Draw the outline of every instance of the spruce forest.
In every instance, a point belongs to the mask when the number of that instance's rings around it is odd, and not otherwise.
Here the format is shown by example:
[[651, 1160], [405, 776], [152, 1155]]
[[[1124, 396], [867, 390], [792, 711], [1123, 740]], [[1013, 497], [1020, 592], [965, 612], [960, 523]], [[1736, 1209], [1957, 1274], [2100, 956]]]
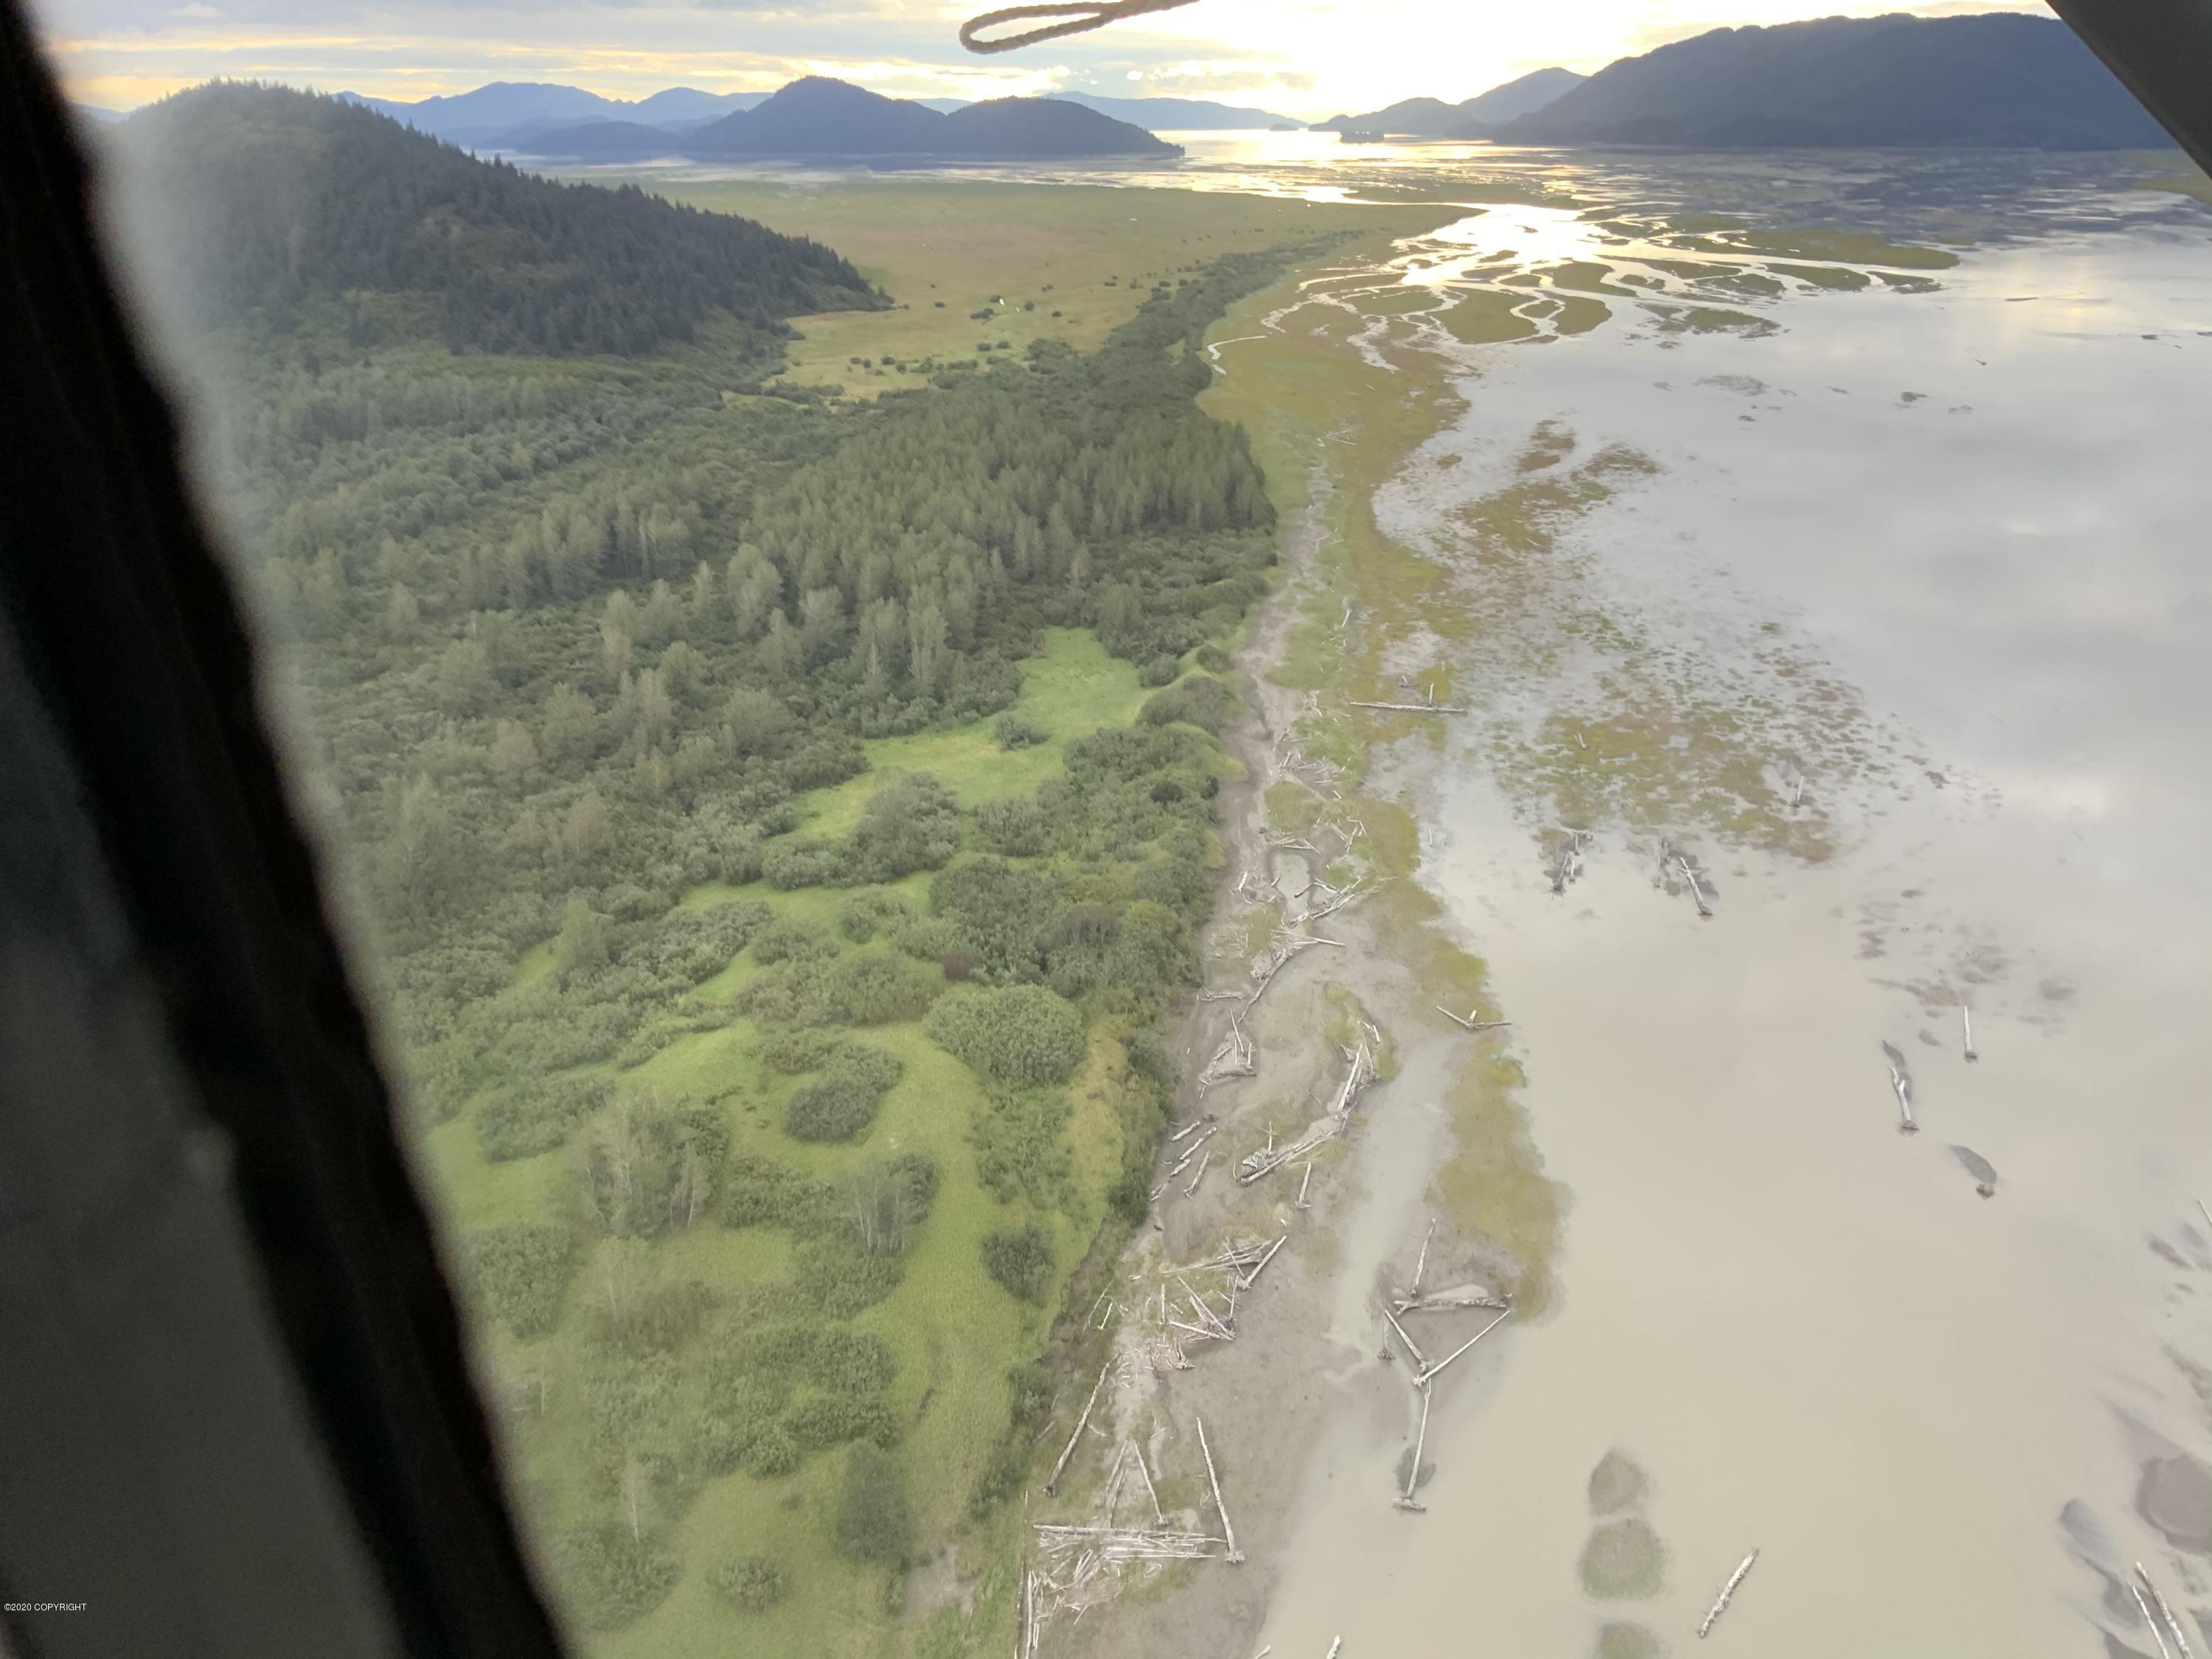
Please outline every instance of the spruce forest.
[[[1291, 254], [1233, 254], [1158, 284], [1094, 355], [1057, 345], [933, 364], [927, 386], [857, 403], [769, 381], [794, 314], [896, 304], [829, 249], [639, 193], [548, 182], [474, 161], [363, 110], [271, 89], [217, 86], [138, 117], [166, 206], [141, 236], [216, 418], [204, 444], [210, 489], [271, 631], [269, 665], [353, 920], [526, 1515], [553, 1590], [589, 1644], [655, 1632], [620, 1651], [980, 1652], [1011, 1631], [1012, 1510], [1097, 1285], [1081, 1276], [1146, 1215], [1150, 1176], [1174, 1096], [1163, 1024], [1197, 978], [1194, 933], [1214, 902], [1220, 727], [1237, 705], [1223, 647], [1271, 580], [1273, 515], [1243, 433], [1200, 414], [1203, 329]], [[972, 1601], [905, 1613], [908, 1570], [953, 1547], [979, 1586]]]

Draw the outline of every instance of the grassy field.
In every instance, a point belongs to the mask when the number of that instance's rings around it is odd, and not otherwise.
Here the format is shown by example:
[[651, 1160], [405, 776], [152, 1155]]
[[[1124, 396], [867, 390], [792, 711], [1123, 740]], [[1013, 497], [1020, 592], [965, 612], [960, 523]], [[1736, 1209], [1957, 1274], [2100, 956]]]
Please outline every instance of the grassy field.
[[885, 365], [969, 360], [985, 344], [1020, 353], [1033, 338], [1060, 339], [1084, 351], [1097, 348], [1151, 291], [1226, 253], [1268, 248], [1348, 228], [1410, 228], [1437, 222], [1435, 212], [1151, 188], [963, 182], [935, 177], [807, 185], [771, 179], [678, 183], [638, 180], [674, 199], [757, 219], [778, 231], [813, 237], [839, 250], [894, 297], [896, 310], [803, 318], [787, 380], [842, 387], [847, 396], [872, 397], [886, 389], [926, 384], [927, 375]]

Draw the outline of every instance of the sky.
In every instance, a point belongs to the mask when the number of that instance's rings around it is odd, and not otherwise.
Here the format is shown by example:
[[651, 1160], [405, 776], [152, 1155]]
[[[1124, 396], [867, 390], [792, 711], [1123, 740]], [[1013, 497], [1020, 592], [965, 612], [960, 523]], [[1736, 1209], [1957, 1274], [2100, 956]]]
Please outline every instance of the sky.
[[31, 0], [58, 67], [73, 98], [121, 111], [212, 77], [253, 78], [403, 100], [461, 92], [491, 81], [553, 81], [628, 100], [678, 84], [717, 92], [769, 90], [804, 74], [834, 75], [893, 96], [994, 97], [1070, 90], [1121, 96], [1200, 96], [1313, 120], [1423, 94], [1458, 101], [1536, 68], [1556, 64], [1583, 71], [1719, 26], [1784, 22], [1810, 15], [2045, 9], [2027, 0], [1948, 0], [1914, 6], [1811, 0], [1544, 0], [1542, 4], [1469, 3], [1469, 0], [1206, 0], [1016, 52], [979, 58], [959, 47], [958, 24], [994, 3], [945, 0]]

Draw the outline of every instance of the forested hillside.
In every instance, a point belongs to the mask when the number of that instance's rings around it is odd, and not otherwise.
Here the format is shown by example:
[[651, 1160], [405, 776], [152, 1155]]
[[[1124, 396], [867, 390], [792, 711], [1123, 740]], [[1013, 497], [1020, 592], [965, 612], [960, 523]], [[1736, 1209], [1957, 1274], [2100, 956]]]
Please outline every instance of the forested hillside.
[[1788, 145], [2079, 149], [2166, 148], [2172, 141], [2069, 27], [2053, 18], [1996, 13], [1942, 17], [1826, 18], [1771, 27], [1717, 29], [1614, 63], [1549, 104], [1497, 130], [1500, 140], [1519, 143], [1637, 143], [1723, 147]]
[[632, 187], [615, 190], [556, 183], [474, 158], [361, 106], [273, 86], [215, 83], [178, 94], [137, 113], [123, 126], [131, 220], [161, 252], [149, 285], [200, 327], [255, 324], [285, 331], [317, 311], [340, 320], [353, 347], [431, 329], [454, 351], [640, 354], [692, 339], [710, 318], [727, 314], [757, 335], [764, 353], [792, 314], [883, 303], [855, 270], [831, 251], [741, 219], [676, 206]]
[[[1039, 339], [1023, 356], [939, 365], [927, 387], [845, 406], [800, 388], [763, 393], [755, 343], [732, 320], [650, 362], [441, 352], [355, 336], [345, 316], [303, 304], [285, 331], [234, 325], [201, 338], [191, 354], [219, 386], [218, 490], [285, 638], [276, 657], [378, 988], [526, 1512], [556, 1591], [580, 1629], [663, 1654], [996, 1651], [1011, 1626], [1010, 1506], [1059, 1383], [1052, 1340], [1072, 1276], [1101, 1238], [1140, 1221], [1173, 1090], [1158, 1022], [1195, 976], [1194, 932], [1212, 901], [1218, 726], [1234, 705], [1217, 647], [1269, 582], [1273, 515], [1243, 434], [1200, 415], [1200, 331], [1283, 258], [1248, 253], [1164, 281], [1094, 356]], [[902, 1613], [908, 1566], [957, 1544], [971, 1586], [925, 1618]]]

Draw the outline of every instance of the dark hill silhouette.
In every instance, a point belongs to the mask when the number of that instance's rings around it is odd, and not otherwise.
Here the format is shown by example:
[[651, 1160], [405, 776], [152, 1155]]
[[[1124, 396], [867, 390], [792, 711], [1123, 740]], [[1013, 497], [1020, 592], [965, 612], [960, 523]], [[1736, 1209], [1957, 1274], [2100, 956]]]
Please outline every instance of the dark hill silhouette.
[[1174, 156], [1182, 152], [1141, 129], [1080, 104], [1056, 100], [1010, 98], [975, 103], [945, 118], [955, 154], [980, 156], [1019, 157], [1135, 155]]
[[1830, 18], [1773, 27], [1719, 29], [1613, 64], [1541, 110], [1504, 125], [1495, 135], [1508, 143], [1653, 144], [1692, 147], [1842, 146], [1890, 147], [2166, 148], [2172, 141], [2072, 32], [2055, 19], [1998, 13], [1928, 19], [1897, 15], [1866, 19]]
[[640, 191], [555, 182], [483, 161], [355, 103], [272, 86], [217, 82], [176, 94], [134, 114], [118, 131], [141, 153], [130, 173], [139, 200], [127, 216], [164, 268], [162, 288], [190, 325], [290, 327], [313, 313], [366, 322], [362, 295], [423, 295], [454, 350], [642, 353], [690, 337], [714, 312], [727, 313], [768, 336], [783, 333], [782, 317], [884, 302], [844, 259], [817, 243], [778, 234], [750, 220], [672, 204]]
[[948, 116], [915, 102], [890, 99], [840, 81], [815, 76], [793, 82], [753, 110], [729, 115], [685, 137], [683, 153], [702, 156], [903, 158], [951, 156], [1008, 159], [1080, 155], [1172, 155], [1181, 153], [1143, 131], [1079, 104], [1054, 100], [1007, 99], [959, 108]]

